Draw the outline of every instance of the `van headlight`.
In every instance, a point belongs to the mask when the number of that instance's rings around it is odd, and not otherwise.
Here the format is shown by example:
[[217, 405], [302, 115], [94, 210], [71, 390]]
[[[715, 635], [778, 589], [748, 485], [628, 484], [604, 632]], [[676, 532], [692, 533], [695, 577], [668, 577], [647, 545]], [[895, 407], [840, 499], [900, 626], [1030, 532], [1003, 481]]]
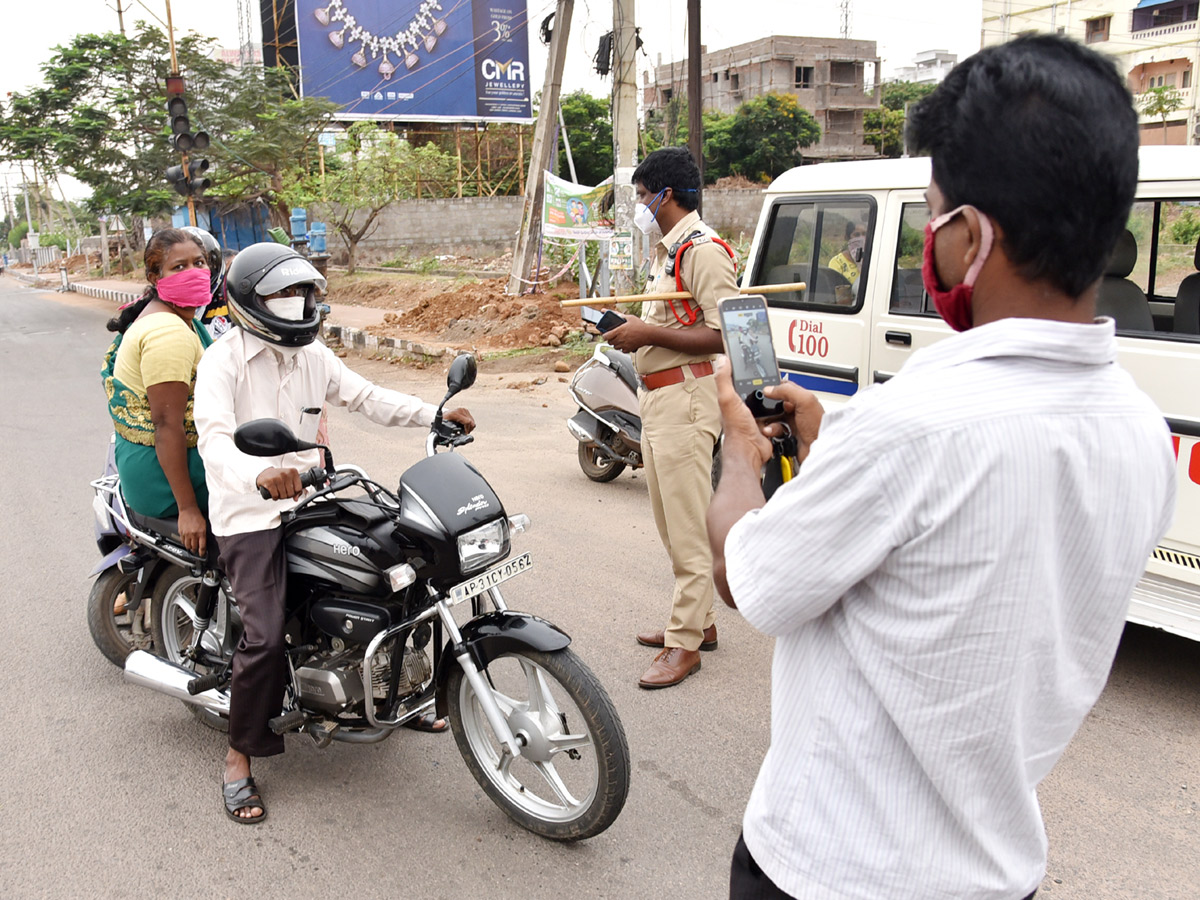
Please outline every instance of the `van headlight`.
[[460, 565], [463, 574], [469, 574], [478, 571], [503, 558], [509, 553], [510, 545], [508, 520], [501, 518], [473, 529], [458, 536], [457, 542]]

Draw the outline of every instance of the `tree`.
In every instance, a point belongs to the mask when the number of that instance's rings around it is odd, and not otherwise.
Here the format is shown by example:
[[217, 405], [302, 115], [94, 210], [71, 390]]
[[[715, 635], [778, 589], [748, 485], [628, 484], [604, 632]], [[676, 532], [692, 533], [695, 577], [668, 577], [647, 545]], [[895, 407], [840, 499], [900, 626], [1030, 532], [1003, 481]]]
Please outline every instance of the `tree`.
[[[609, 102], [595, 97], [582, 90], [561, 96], [560, 103], [564, 122], [569, 140], [578, 183], [593, 186], [613, 175], [614, 167], [612, 122]], [[565, 148], [559, 150], [557, 172], [564, 177], [570, 177]]]
[[935, 89], [936, 85], [900, 81], [883, 84], [881, 94], [881, 107], [877, 110], [868, 110], [864, 115], [865, 143], [874, 146], [881, 155], [890, 158], [898, 158], [904, 154], [904, 131], [906, 124], [906, 105], [917, 102]]
[[1141, 95], [1139, 104], [1142, 113], [1148, 116], [1155, 116], [1161, 119], [1163, 127], [1163, 144], [1167, 144], [1167, 120], [1170, 115], [1184, 106], [1184, 100], [1182, 94], [1173, 86], [1151, 87]]
[[801, 107], [794, 95], [775, 92], [770, 92], [754, 98], [741, 105], [733, 116], [716, 118], [705, 117], [704, 152], [707, 173], [714, 179], [735, 173], [757, 181], [767, 181], [802, 163], [802, 149], [818, 141], [821, 135], [820, 126], [809, 112]]
[[[69, 45], [57, 47], [42, 68], [44, 84], [22, 94], [12, 94], [7, 109], [0, 109], [0, 157], [30, 161], [44, 178], [65, 171], [93, 189], [89, 205], [95, 210], [118, 210], [132, 215], [131, 235], [140, 240], [140, 219], [168, 213], [180, 200], [163, 176], [167, 167], [180, 161], [169, 140], [164, 82], [170, 66], [167, 40], [161, 31], [140, 22], [132, 39], [115, 33], [77, 35]], [[177, 58], [186, 80], [188, 112], [194, 131], [208, 131], [213, 145], [203, 155], [211, 161], [212, 196], [237, 204], [262, 199], [272, 203], [276, 222], [288, 218], [277, 199], [288, 170], [304, 164], [316, 135], [336, 107], [324, 100], [296, 100], [283, 90], [285, 80], [278, 72], [251, 67], [241, 71], [208, 57], [211, 39], [188, 33], [177, 41]]]
[[379, 214], [395, 200], [414, 197], [422, 181], [442, 181], [454, 178], [455, 159], [432, 144], [415, 147], [395, 134], [368, 122], [360, 122], [351, 126], [339, 141], [336, 152], [327, 158], [327, 174], [324, 180], [310, 172], [302, 172], [280, 191], [281, 199], [289, 205], [309, 206], [314, 203], [327, 203], [323, 213], [347, 248], [349, 274], [354, 274], [358, 244], [375, 230]]

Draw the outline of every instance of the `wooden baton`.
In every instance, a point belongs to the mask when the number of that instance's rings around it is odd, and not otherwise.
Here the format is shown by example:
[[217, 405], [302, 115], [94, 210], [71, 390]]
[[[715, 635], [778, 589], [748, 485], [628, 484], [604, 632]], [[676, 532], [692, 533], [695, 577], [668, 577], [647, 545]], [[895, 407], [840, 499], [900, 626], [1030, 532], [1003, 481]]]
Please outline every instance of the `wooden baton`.
[[[660, 293], [603, 297], [560, 301], [563, 308], [586, 306], [602, 307], [622, 303], [630, 303], [651, 300], [693, 299], [693, 293], [686, 291], [676, 291]], [[764, 294], [806, 290], [806, 283], [802, 282], [740, 287], [739, 294]]]

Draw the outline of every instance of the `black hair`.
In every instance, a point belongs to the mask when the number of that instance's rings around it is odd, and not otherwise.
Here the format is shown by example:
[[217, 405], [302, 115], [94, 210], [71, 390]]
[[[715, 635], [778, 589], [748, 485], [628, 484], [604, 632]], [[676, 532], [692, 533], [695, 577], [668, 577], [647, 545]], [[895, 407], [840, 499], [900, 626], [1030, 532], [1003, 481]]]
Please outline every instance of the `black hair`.
[[865, 227], [861, 224], [853, 219], [848, 219], [845, 228], [845, 240], [849, 241], [856, 229], [860, 227]]
[[700, 170], [687, 147], [665, 147], [650, 153], [633, 172], [632, 181], [636, 184], [641, 184], [649, 193], [656, 194], [666, 188], [671, 188], [676, 202], [684, 209], [690, 211], [695, 210], [699, 203], [699, 191], [701, 187]]
[[1100, 278], [1127, 221], [1137, 186], [1139, 137], [1136, 113], [1129, 90], [1112, 61], [1068, 38], [1035, 34], [981, 50], [951, 70], [941, 85], [914, 108], [908, 127], [909, 143], [932, 156], [932, 176], [950, 209], [968, 203], [993, 218], [1004, 232], [1004, 249], [1020, 275], [1030, 281], [1045, 280], [1075, 298]]
[[[150, 272], [160, 273], [167, 252], [170, 247], [187, 240], [192, 240], [204, 252], [204, 248], [199, 238], [190, 232], [174, 228], [167, 228], [154, 233], [147, 242], [144, 254], [144, 267], [148, 277]], [[106, 326], [107, 330], [123, 334], [151, 301], [159, 298], [154, 284], [149, 284], [140, 299], [122, 309], [117, 316], [109, 320]]]

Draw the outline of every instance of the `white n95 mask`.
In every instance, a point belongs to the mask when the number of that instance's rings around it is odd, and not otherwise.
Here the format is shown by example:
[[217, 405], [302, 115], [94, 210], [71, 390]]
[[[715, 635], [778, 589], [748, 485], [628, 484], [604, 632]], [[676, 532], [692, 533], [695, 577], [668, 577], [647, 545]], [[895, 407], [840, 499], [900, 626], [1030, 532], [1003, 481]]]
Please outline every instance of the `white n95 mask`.
[[657, 223], [655, 218], [649, 207], [644, 204], [638, 203], [635, 207], [635, 214], [633, 220], [634, 224], [645, 234], [650, 234], [655, 228]]
[[281, 319], [289, 321], [301, 321], [304, 317], [305, 297], [301, 295], [274, 298], [265, 300], [264, 305], [271, 314]]

